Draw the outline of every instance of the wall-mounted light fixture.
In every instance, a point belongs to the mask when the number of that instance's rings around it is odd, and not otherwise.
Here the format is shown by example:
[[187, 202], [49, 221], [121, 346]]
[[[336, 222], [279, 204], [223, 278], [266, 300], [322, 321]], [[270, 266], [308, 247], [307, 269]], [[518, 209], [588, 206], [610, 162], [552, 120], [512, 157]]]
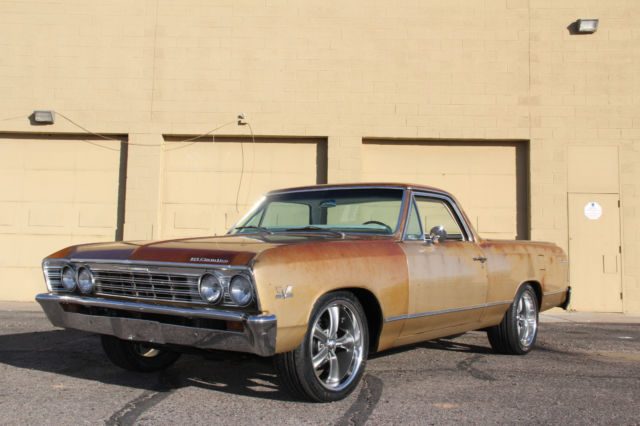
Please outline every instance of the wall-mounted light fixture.
[[36, 124], [54, 124], [55, 120], [55, 112], [51, 110], [35, 110], [32, 115], [32, 121]]
[[599, 19], [578, 19], [577, 24], [578, 22], [578, 32], [581, 33], [592, 33], [596, 32], [598, 27]]

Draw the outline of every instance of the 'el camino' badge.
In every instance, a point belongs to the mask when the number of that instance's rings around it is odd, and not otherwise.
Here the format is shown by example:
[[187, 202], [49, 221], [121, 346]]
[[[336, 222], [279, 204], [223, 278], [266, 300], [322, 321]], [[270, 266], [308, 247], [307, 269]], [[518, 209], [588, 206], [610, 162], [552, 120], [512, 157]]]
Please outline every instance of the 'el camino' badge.
[[196, 262], [217, 263], [229, 263], [229, 260], [220, 258], [215, 258], [195, 257], [191, 257], [189, 262]]
[[284, 299], [293, 297], [292, 290], [292, 286], [288, 286], [284, 289], [284, 291], [282, 287], [278, 287], [276, 290], [276, 299]]

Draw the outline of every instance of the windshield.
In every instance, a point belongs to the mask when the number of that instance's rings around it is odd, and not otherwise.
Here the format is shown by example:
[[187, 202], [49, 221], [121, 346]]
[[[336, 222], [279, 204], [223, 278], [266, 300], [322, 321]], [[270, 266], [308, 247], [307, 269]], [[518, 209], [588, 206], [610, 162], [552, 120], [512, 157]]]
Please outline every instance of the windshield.
[[298, 231], [315, 232], [394, 234], [398, 226], [404, 191], [400, 189], [386, 188], [352, 188], [348, 189], [328, 189], [272, 194], [268, 196], [244, 219], [229, 232], [230, 234], [292, 232]]

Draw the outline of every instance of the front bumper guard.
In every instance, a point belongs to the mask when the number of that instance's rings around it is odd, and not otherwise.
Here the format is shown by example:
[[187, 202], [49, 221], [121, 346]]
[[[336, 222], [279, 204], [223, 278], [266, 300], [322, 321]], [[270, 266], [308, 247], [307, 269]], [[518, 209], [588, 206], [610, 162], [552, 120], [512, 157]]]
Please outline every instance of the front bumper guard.
[[[55, 326], [114, 336], [124, 340], [138, 341], [159, 344], [171, 344], [201, 348], [251, 353], [263, 356], [270, 356], [275, 353], [276, 335], [276, 315], [254, 315], [211, 309], [196, 309], [156, 305], [140, 303], [44, 293], [36, 296], [36, 300], [41, 306], [51, 322]], [[177, 325], [156, 320], [116, 315], [117, 311], [124, 311], [140, 317], [146, 316], [154, 318], [162, 315], [197, 320], [217, 320], [243, 323], [242, 331], [235, 331]], [[98, 308], [116, 313], [115, 315], [86, 314], [92, 308]]]

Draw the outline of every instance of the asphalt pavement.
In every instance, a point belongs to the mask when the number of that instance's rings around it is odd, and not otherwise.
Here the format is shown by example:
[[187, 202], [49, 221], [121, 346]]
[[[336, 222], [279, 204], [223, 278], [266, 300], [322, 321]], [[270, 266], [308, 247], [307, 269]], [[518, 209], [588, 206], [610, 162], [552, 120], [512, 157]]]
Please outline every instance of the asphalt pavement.
[[328, 404], [319, 404], [296, 401], [283, 391], [269, 359], [241, 356], [185, 355], [167, 371], [147, 374], [126, 372], [112, 365], [102, 352], [98, 336], [82, 332], [59, 329], [51, 326], [35, 303], [0, 303], [0, 424], [270, 424], [489, 424], [640, 424], [640, 315], [566, 313], [555, 311], [542, 315], [536, 349], [526, 356], [505, 356], [492, 353], [484, 332], [470, 332], [454, 339], [441, 339], [375, 354], [368, 362], [364, 379], [356, 391], [345, 400]]

